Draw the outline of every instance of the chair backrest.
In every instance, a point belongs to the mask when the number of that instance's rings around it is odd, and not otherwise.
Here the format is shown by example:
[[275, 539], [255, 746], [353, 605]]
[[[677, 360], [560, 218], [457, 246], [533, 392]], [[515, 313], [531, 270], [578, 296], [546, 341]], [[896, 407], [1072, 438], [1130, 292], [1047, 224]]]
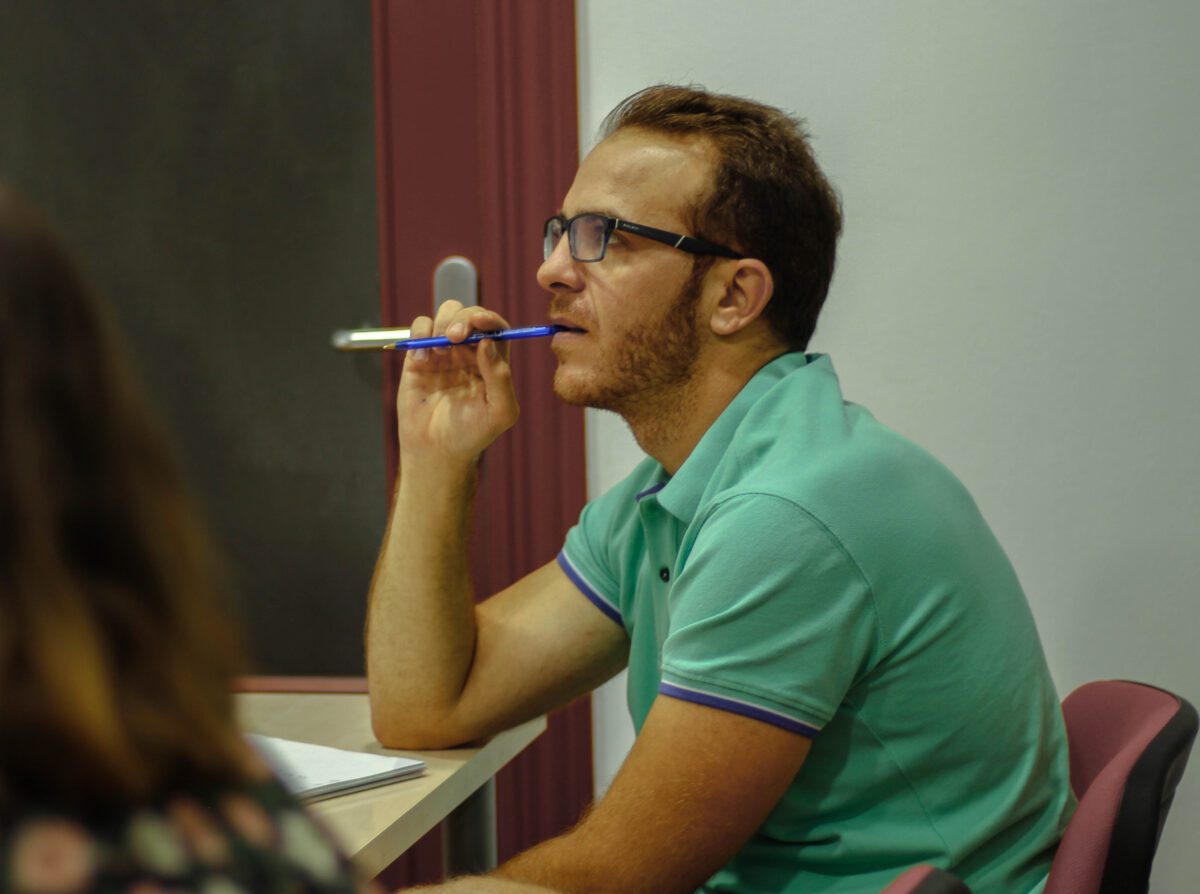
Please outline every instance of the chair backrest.
[[1187, 701], [1165, 690], [1129, 681], [1097, 681], [1080, 686], [1065, 699], [1062, 705], [1069, 743], [1071, 785], [1080, 802], [1054, 858], [1045, 894], [1141, 894], [1148, 890], [1151, 865], [1165, 819], [1197, 732], [1197, 712]]
[[951, 874], [926, 864], [911, 867], [898, 877], [884, 890], [881, 894], [971, 894], [970, 889], [960, 880]]

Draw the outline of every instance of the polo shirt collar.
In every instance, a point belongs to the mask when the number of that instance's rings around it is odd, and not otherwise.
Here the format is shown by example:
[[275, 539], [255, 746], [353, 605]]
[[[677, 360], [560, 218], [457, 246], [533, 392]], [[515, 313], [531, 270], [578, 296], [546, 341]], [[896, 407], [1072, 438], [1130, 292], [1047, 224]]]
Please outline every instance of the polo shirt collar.
[[751, 408], [772, 388], [787, 375], [805, 366], [809, 359], [802, 351], [782, 354], [765, 365], [749, 380], [705, 433], [674, 476], [667, 478], [660, 465], [660, 480], [666, 479], [663, 484], [643, 491], [638, 499], [656, 492], [659, 505], [685, 524], [691, 523], [710, 479], [733, 441], [736, 431]]

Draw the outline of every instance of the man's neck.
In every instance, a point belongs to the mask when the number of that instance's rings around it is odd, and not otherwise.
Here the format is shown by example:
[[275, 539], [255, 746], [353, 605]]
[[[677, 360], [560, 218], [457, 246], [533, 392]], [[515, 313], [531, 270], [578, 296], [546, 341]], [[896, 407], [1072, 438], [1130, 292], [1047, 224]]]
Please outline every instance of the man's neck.
[[671, 388], [630, 400], [620, 411], [642, 450], [661, 464], [669, 475], [675, 474], [711, 426], [752, 377], [778, 354], [771, 356], [759, 356], [748, 362], [702, 367], [689, 379]]

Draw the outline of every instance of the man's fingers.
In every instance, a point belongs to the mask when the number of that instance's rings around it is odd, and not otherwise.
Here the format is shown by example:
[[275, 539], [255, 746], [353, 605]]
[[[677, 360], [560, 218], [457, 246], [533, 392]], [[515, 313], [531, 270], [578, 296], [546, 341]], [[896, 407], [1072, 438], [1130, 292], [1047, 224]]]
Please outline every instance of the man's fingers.
[[439, 335], [446, 335], [448, 329], [463, 309], [462, 303], [456, 300], [451, 299], [444, 301], [438, 306], [435, 317], [433, 334]]
[[[413, 320], [410, 326], [409, 338], [424, 338], [432, 335], [434, 327], [434, 322], [429, 316], [419, 316]], [[420, 363], [427, 359], [428, 354], [427, 350], [409, 350], [404, 352], [403, 367], [406, 371], [411, 363]]]
[[444, 319], [440, 308], [437, 324], [445, 323], [443, 328], [436, 328], [439, 334], [443, 334], [457, 344], [476, 331], [495, 331], [499, 329], [509, 328], [505, 319], [493, 311], [476, 306], [464, 307], [458, 302], [447, 301], [442, 305], [444, 310], [449, 304], [454, 306], [452, 312], [447, 312]]
[[511, 382], [511, 368], [507, 361], [506, 352], [501, 349], [507, 346], [490, 339], [485, 339], [476, 346], [477, 364], [486, 389], [488, 402], [503, 416], [515, 419], [517, 412], [517, 404]]
[[481, 307], [471, 307], [464, 310], [466, 321], [473, 331], [494, 331], [500, 329], [510, 328], [508, 322], [496, 312]]
[[[490, 332], [510, 327], [507, 321], [496, 312], [477, 306], [465, 306], [457, 300], [450, 299], [442, 302], [433, 318], [422, 316], [416, 318], [410, 326], [410, 338], [423, 338], [433, 336], [447, 337], [454, 344], [462, 342], [474, 332]], [[471, 354], [457, 355], [451, 347], [408, 351], [409, 357], [419, 362], [434, 358], [453, 359], [455, 367], [464, 361], [470, 362]], [[508, 354], [507, 345], [500, 345], [498, 354], [506, 362]], [[476, 363], [481, 355], [476, 354]]]

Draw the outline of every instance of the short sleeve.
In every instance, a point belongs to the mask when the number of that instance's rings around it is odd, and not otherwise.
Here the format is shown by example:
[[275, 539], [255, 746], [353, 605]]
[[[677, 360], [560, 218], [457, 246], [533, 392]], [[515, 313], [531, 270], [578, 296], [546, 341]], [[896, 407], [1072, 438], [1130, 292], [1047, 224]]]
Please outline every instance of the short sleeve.
[[609, 618], [628, 629], [622, 604], [622, 595], [630, 591], [625, 584], [631, 574], [644, 539], [637, 512], [637, 501], [639, 489], [647, 477], [653, 477], [655, 467], [646, 467], [643, 463], [627, 479], [585, 506], [576, 525], [569, 530], [557, 559], [558, 564], [584, 596]]
[[838, 540], [815, 517], [791, 502], [769, 494], [742, 494], [714, 505], [698, 528], [670, 594], [670, 629], [663, 646], [661, 693], [759, 719], [813, 737], [832, 718], [846, 694], [871, 662], [872, 649], [877, 640], [876, 614], [868, 582]]

